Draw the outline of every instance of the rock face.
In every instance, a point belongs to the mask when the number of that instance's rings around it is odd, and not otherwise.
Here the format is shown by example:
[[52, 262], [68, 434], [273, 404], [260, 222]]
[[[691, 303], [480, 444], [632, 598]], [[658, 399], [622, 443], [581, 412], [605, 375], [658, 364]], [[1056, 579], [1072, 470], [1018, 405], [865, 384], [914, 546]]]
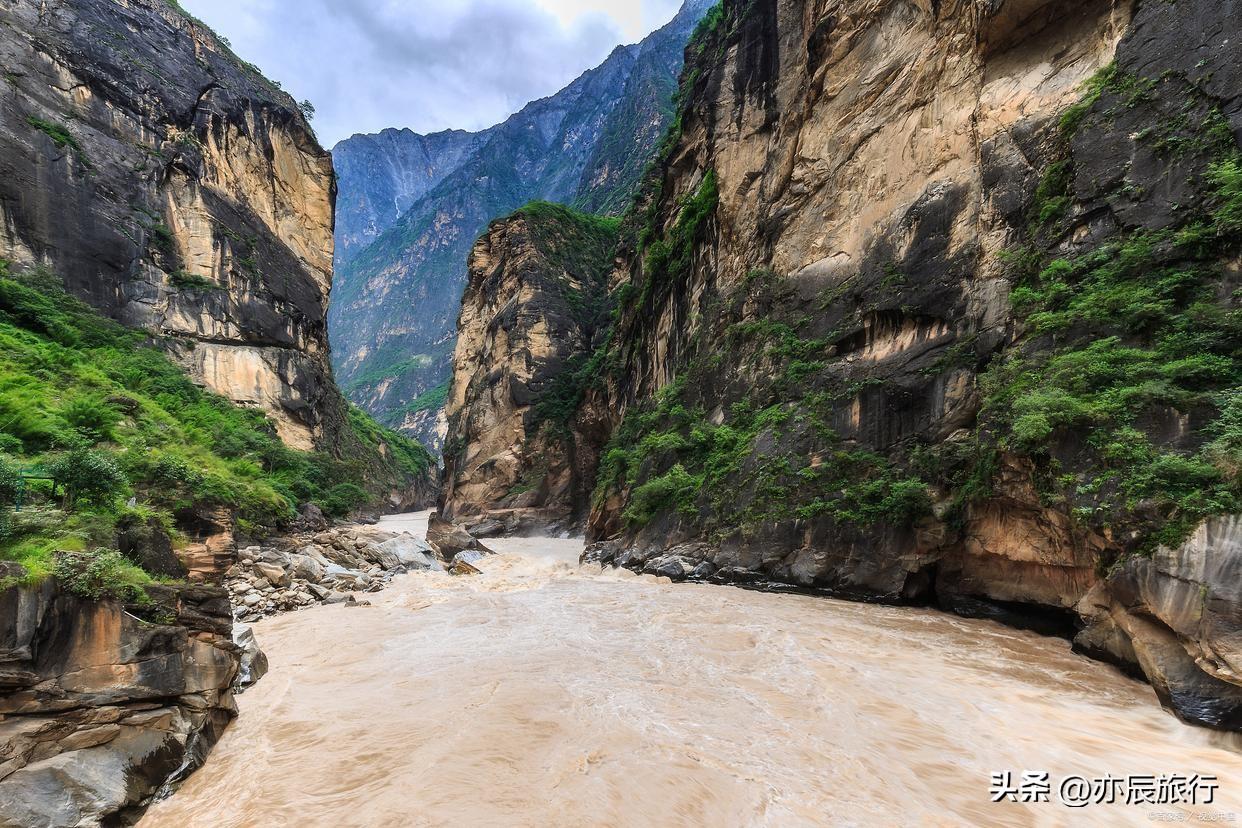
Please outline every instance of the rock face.
[[21, 0], [0, 7], [0, 59], [5, 71], [0, 93], [0, 256], [22, 265], [47, 265], [63, 276], [68, 290], [114, 318], [158, 336], [198, 380], [221, 395], [268, 412], [288, 445], [309, 450], [324, 437], [325, 420], [342, 416], [329, 369], [326, 316], [332, 269], [334, 182], [332, 165], [291, 98], [233, 55], [213, 33], [163, 0], [44, 3]]
[[1242, 517], [1213, 518], [1198, 529], [1190, 539], [1177, 549], [1161, 549], [1150, 559], [1129, 559], [1103, 583], [1085, 596], [1078, 610], [1088, 624], [1074, 641], [1085, 652], [1125, 666], [1137, 665], [1155, 688], [1163, 703], [1191, 720], [1211, 723], [1226, 729], [1242, 730], [1242, 568]]
[[[288, 446], [324, 453], [313, 460], [340, 464], [353, 476], [348, 494], [385, 495], [393, 507], [417, 506], [436, 496], [426, 452], [349, 410], [331, 378], [325, 317], [332, 271], [335, 182], [332, 166], [292, 99], [231, 53], [222, 41], [167, 0], [70, 0], [52, 3], [17, 0], [0, 4], [0, 269], [54, 271], [68, 291], [125, 325], [149, 332], [201, 384], [235, 402], [262, 411]], [[48, 579], [40, 588], [6, 588], [29, 577], [0, 563], [0, 820], [3, 825], [72, 826], [126, 823], [162, 787], [196, 768], [234, 714], [233, 680], [252, 681], [266, 668], [252, 637], [233, 641], [229, 592], [217, 586], [150, 587], [151, 605], [128, 606], [78, 599]], [[117, 545], [131, 561], [168, 578], [217, 583], [236, 560], [235, 521], [228, 494], [179, 511], [175, 518], [186, 544], [176, 551], [162, 520], [122, 520]], [[5, 380], [46, 384], [53, 381], [35, 364], [11, 370]], [[85, 347], [63, 349], [66, 365]], [[324, 518], [307, 509], [307, 522]]]
[[10, 588], [0, 594], [0, 823], [7, 825], [78, 826], [127, 823], [166, 783], [176, 782], [198, 767], [236, 712], [231, 688], [240, 668], [241, 650], [231, 639], [232, 618], [227, 594], [219, 588], [191, 587], [152, 589], [153, 605], [141, 609], [146, 621], [115, 603], [86, 602], [59, 591], [52, 581], [37, 589]]
[[467, 277], [465, 263], [473, 242], [489, 223], [538, 198], [567, 204], [579, 200], [592, 209], [624, 206], [671, 118], [670, 96], [681, 66], [684, 43], [712, 0], [689, 0], [673, 21], [637, 45], [617, 48], [607, 60], [555, 95], [532, 103], [502, 124], [474, 136], [451, 133], [427, 137], [401, 131], [351, 138], [335, 147], [342, 189], [336, 288], [329, 319], [336, 372], [348, 396], [387, 425], [417, 436], [429, 445], [440, 446], [444, 427], [438, 416], [450, 376], [455, 324]]
[[1236, 301], [1242, 205], [1241, 19], [1216, 3], [911, 0], [728, 0], [688, 49], [677, 129], [629, 217], [620, 250], [616, 323], [591, 359], [598, 372], [577, 380], [584, 401], [568, 421], [581, 464], [596, 481], [589, 527], [595, 559], [675, 577], [786, 584], [843, 595], [937, 604], [949, 610], [1078, 636], [1078, 647], [1147, 676], [1170, 707], [1187, 720], [1236, 730], [1241, 707], [1232, 655], [1241, 624], [1235, 581], [1238, 483]]
[[617, 223], [549, 204], [534, 204], [492, 225], [476, 244], [469, 261], [470, 280], [464, 297], [453, 364], [454, 378], [447, 406], [450, 445], [445, 453], [443, 511], [446, 519], [459, 521], [489, 514], [514, 531], [582, 523], [589, 508], [590, 490], [576, 465], [577, 450], [567, 422], [579, 400], [572, 378], [583, 369], [609, 319], [607, 297], [617, 238]]

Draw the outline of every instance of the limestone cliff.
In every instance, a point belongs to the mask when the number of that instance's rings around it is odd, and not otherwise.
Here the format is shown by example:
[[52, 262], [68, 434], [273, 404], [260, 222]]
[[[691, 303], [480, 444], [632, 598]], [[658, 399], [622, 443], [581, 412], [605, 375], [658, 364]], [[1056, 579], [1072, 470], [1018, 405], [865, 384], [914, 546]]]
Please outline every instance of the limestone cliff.
[[1237, 285], [1242, 207], [1242, 35], [1234, 2], [999, 0], [726, 0], [688, 48], [679, 116], [661, 159], [625, 224], [616, 324], [592, 361], [600, 373], [578, 384], [585, 400], [574, 417], [579, 455], [598, 452], [591, 532], [601, 560], [668, 575], [731, 582], [776, 582], [843, 595], [922, 603], [1076, 635], [1079, 648], [1146, 675], [1172, 709], [1188, 720], [1237, 730], [1242, 721], [1237, 591], [1240, 443]]
[[17, 0], [0, 5], [0, 201], [0, 256], [20, 265], [45, 264], [61, 274], [69, 291], [126, 324], [150, 330], [202, 382], [225, 397], [267, 411], [288, 445], [308, 450], [322, 438], [331, 395], [326, 319], [332, 269], [335, 184], [330, 156], [319, 145], [292, 98], [231, 53], [220, 38], [164, 0], [44, 2]]
[[562, 526], [584, 521], [591, 497], [569, 422], [579, 400], [573, 378], [591, 369], [588, 361], [609, 318], [607, 299], [618, 221], [586, 215], [553, 204], [535, 203], [492, 225], [476, 244], [469, 259], [469, 280], [458, 325], [459, 335], [453, 361], [454, 379], [446, 407], [451, 440], [445, 451], [444, 515], [452, 521], [485, 516], [503, 521], [510, 529]]
[[62, 591], [50, 580], [38, 589], [0, 591], [0, 824], [7, 826], [78, 826], [127, 823], [169, 780], [176, 781], [198, 767], [236, 713], [231, 689], [241, 662], [241, 649], [233, 643], [231, 610], [225, 589], [209, 587], [153, 588], [153, 602], [140, 619], [117, 603], [86, 601]]

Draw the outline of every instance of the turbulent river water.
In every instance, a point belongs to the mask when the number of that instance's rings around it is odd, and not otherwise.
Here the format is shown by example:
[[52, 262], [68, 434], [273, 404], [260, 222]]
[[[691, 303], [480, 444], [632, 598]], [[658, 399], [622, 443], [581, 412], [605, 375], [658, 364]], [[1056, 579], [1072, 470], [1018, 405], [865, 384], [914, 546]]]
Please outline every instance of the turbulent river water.
[[[1182, 725], [1160, 709], [1150, 688], [1073, 653], [1063, 641], [932, 612], [663, 581], [576, 565], [581, 541], [501, 540], [473, 579], [421, 572], [400, 578], [368, 607], [322, 607], [258, 623], [256, 633], [271, 662], [271, 673], [239, 700], [241, 714], [200, 771], [173, 797], [149, 810], [141, 826], [454, 826], [1133, 825], [1242, 819], [1242, 755], [1227, 738]], [[1104, 804], [1073, 811], [1057, 801], [1057, 781], [1071, 773], [1091, 777], [1209, 773], [1220, 780], [1214, 804], [1197, 808]], [[990, 801], [992, 773], [1049, 772], [1052, 801], [1029, 804]], [[391, 521], [417, 530], [419, 517]]]

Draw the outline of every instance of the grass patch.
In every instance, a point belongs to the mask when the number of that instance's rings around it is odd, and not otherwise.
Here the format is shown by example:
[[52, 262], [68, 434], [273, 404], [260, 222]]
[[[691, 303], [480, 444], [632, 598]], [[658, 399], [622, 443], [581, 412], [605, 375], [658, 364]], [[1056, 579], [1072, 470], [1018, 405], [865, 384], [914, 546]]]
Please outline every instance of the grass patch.
[[32, 115], [27, 118], [28, 125], [48, 136], [59, 149], [69, 149], [83, 166], [90, 168], [89, 161], [80, 143], [64, 124], [48, 121]]
[[182, 269], [178, 269], [169, 275], [170, 283], [179, 290], [190, 292], [209, 292], [222, 289], [220, 285], [213, 280], [196, 274], [192, 274]]
[[451, 381], [445, 381], [439, 385], [421, 394], [410, 403], [401, 409], [396, 419], [400, 419], [407, 414], [416, 414], [433, 411], [437, 411], [443, 409], [447, 403]]
[[[330, 514], [340, 515], [359, 506], [379, 503], [388, 489], [423, 477], [433, 463], [423, 447], [381, 427], [358, 409], [349, 408], [336, 452], [301, 452], [285, 447], [264, 414], [238, 406], [195, 385], [164, 353], [149, 344], [147, 335], [119, 326], [66, 294], [52, 273], [40, 269], [14, 276], [0, 259], [0, 559], [20, 562], [34, 580], [52, 573], [58, 551], [86, 552], [115, 546], [117, 522], [133, 511], [126, 502], [174, 527], [182, 515], [222, 507], [233, 512], [242, 535], [261, 536], [279, 530], [294, 517], [297, 505], [314, 502]], [[26, 482], [26, 511], [13, 513], [19, 474], [54, 476], [58, 483], [55, 499], [47, 482]], [[36, 517], [53, 509], [64, 516], [45, 526]]]

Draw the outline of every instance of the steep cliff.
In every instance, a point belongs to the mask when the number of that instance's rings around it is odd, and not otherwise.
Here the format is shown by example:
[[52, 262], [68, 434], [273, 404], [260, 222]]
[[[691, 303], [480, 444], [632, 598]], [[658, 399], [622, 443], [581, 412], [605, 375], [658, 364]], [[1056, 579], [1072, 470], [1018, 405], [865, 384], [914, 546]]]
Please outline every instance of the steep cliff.
[[492, 225], [476, 244], [469, 259], [469, 281], [463, 301], [453, 367], [455, 380], [445, 409], [453, 442], [445, 452], [444, 516], [450, 520], [486, 517], [503, 521], [511, 531], [552, 525], [564, 527], [585, 518], [590, 497], [569, 423], [581, 395], [575, 381], [595, 369], [587, 363], [610, 319], [608, 292], [619, 221], [579, 213], [550, 203], [535, 203]]
[[0, 90], [0, 256], [15, 271], [51, 270], [70, 293], [127, 326], [147, 331], [194, 379], [212, 391], [266, 415], [286, 445], [299, 450], [319, 449], [366, 466], [376, 488], [430, 488], [429, 481], [402, 480], [359, 434], [333, 381], [329, 360], [326, 319], [332, 273], [335, 182], [331, 158], [319, 145], [293, 99], [235, 55], [211, 31], [164, 0], [43, 4], [29, 0], [0, 7], [0, 52], [6, 72]]
[[597, 479], [590, 529], [597, 559], [677, 577], [784, 584], [876, 599], [937, 603], [948, 609], [1076, 635], [1079, 648], [1147, 675], [1166, 703], [1188, 720], [1237, 729], [1242, 723], [1237, 589], [1240, 446], [1237, 284], [1242, 206], [1242, 52], [1234, 3], [855, 0], [736, 0], [713, 11], [688, 49], [678, 117], [662, 158], [625, 224], [616, 326], [604, 340], [573, 423], [580, 458], [597, 444], [599, 462], [579, 464]]
[[488, 141], [491, 130], [474, 133], [453, 130], [422, 136], [407, 129], [389, 129], [375, 135], [356, 135], [339, 143], [331, 152], [341, 189], [337, 203], [336, 262], [338, 269], [390, 228], [421, 198], [470, 160]]
[[420, 506], [435, 496], [428, 452], [348, 406], [334, 384], [328, 360], [325, 318], [331, 275], [334, 182], [331, 164], [291, 99], [234, 55], [209, 31], [164, 0], [0, 3], [0, 220], [0, 744], [0, 825], [124, 825], [163, 785], [196, 768], [235, 712], [230, 689], [246, 661], [234, 634], [229, 594], [217, 585], [237, 556], [237, 537], [257, 537], [365, 509]]
[[8, 2], [0, 12], [0, 49], [6, 80], [0, 91], [0, 254], [20, 265], [45, 263], [61, 274], [69, 291], [122, 322], [162, 337], [191, 372], [219, 394], [268, 412], [289, 445], [310, 450], [323, 435], [331, 385], [327, 348], [326, 313], [332, 271], [334, 182], [330, 156], [319, 147], [292, 99], [230, 53], [212, 33], [164, 1], [42, 3]]
[[[438, 405], [450, 373], [456, 319], [467, 278], [465, 263], [473, 242], [490, 222], [537, 198], [567, 204], [579, 199], [593, 206], [625, 204], [672, 115], [666, 99], [675, 84], [685, 41], [711, 0], [690, 0], [673, 21], [637, 45], [617, 48], [606, 61], [549, 98], [532, 103], [503, 123], [466, 141], [483, 140], [481, 146], [462, 164], [457, 141], [440, 141], [432, 153], [431, 136], [398, 135], [382, 163], [370, 154], [375, 138], [361, 135], [339, 144], [335, 152], [348, 161], [341, 166], [342, 212], [338, 237], [343, 250], [329, 322], [337, 374], [348, 396], [383, 422], [438, 446], [442, 436]], [[365, 175], [389, 163], [398, 170], [382, 174], [383, 179], [426, 182], [424, 170], [450, 171], [366, 247], [353, 252], [355, 228], [373, 221], [370, 207], [361, 219], [352, 213], [356, 205], [380, 202], [366, 194], [375, 186]], [[395, 195], [401, 186], [381, 184], [375, 191]], [[419, 150], [429, 150], [425, 163]]]

